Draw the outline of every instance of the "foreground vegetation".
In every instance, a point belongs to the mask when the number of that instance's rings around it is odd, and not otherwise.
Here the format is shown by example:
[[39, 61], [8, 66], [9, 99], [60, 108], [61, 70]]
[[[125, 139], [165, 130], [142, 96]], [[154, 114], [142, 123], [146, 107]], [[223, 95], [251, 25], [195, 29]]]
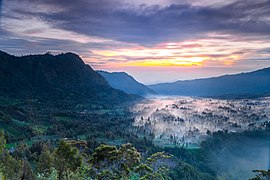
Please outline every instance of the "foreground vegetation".
[[[7, 148], [4, 131], [1, 129], [0, 136], [0, 176], [4, 179], [52, 179], [50, 180], [59, 179], [129, 179], [195, 179], [201, 180], [216, 179], [230, 179], [229, 176], [220, 176], [219, 172], [211, 166], [214, 161], [213, 155], [218, 154], [219, 150], [223, 151], [224, 149], [229, 148], [228, 151], [233, 152], [230, 148], [234, 149], [236, 145], [234, 141], [242, 137], [255, 138], [260, 138], [268, 136], [269, 132], [264, 131], [258, 132], [247, 132], [243, 134], [228, 134], [225, 132], [220, 132], [213, 134], [213, 137], [203, 143], [201, 149], [192, 150], [188, 150], [181, 148], [168, 148], [160, 149], [150, 146], [148, 151], [140, 151], [130, 144], [124, 144], [117, 146], [111, 145], [99, 144], [96, 148], [92, 149], [93, 146], [86, 141], [65, 139], [52, 143], [49, 141], [44, 141], [36, 142], [31, 145], [28, 145], [22, 142], [17, 145], [16, 148]], [[269, 179], [269, 171], [261, 170], [254, 170], [255, 176], [252, 180]], [[240, 147], [237, 151], [242, 153], [246, 147], [243, 142], [244, 147]]]
[[[55, 101], [54, 103], [37, 100], [23, 100], [8, 98], [2, 98], [0, 106], [0, 128], [5, 130], [5, 134], [1, 132], [1, 174], [8, 179], [103, 179], [187, 179], [194, 180], [231, 179], [231, 175], [227, 172], [228, 166], [221, 166], [227, 159], [223, 159], [224, 151], [233, 154], [232, 158], [239, 156], [254, 157], [247, 149], [250, 149], [250, 139], [256, 142], [262, 140], [269, 141], [269, 123], [265, 123], [265, 130], [251, 131], [240, 133], [228, 133], [226, 130], [212, 133], [206, 141], [202, 143], [201, 148], [197, 149], [188, 149], [177, 147], [157, 147], [153, 144], [154, 134], [142, 130], [138, 133], [136, 128], [131, 125], [134, 121], [131, 114], [122, 107], [119, 106], [115, 107], [108, 105], [81, 104], [71, 101], [65, 103], [60, 101]], [[256, 171], [258, 177], [260, 178], [263, 171]], [[216, 161], [221, 161], [221, 164], [217, 164]], [[123, 159], [124, 155], [128, 157]]]
[[4, 133], [1, 130], [0, 138], [1, 144], [0, 148], [1, 158], [0, 169], [2, 178], [13, 179], [167, 179], [168, 166], [173, 166], [173, 161], [171, 160], [171, 156], [163, 152], [159, 152], [151, 155], [150, 157], [144, 158], [141, 155], [131, 144], [124, 144], [119, 147], [106, 145], [101, 145], [96, 148], [92, 154], [89, 153], [87, 145], [79, 141], [60, 141], [57, 147], [52, 147], [52, 145], [48, 143], [38, 143], [29, 147], [22, 144], [13, 151], [9, 151], [3, 147], [5, 147]]

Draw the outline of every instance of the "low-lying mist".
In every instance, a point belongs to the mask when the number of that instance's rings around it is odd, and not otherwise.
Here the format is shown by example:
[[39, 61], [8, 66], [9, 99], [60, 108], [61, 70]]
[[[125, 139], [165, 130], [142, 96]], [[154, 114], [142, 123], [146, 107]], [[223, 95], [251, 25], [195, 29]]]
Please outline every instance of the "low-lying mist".
[[254, 137], [247, 137], [241, 132], [248, 131], [264, 130], [270, 118], [270, 98], [247, 99], [237, 100], [228, 100], [205, 98], [181, 97], [155, 97], [148, 103], [142, 103], [134, 106], [130, 109], [135, 115], [135, 119], [134, 126], [145, 132], [154, 133], [154, 144], [163, 147], [183, 147], [189, 149], [200, 148], [201, 142], [212, 136], [213, 132], [224, 131], [230, 133], [237, 134], [235, 138], [226, 139], [218, 146], [221, 148], [210, 153], [211, 163], [211, 168], [221, 177], [228, 179], [247, 179], [253, 176], [252, 170], [257, 169], [269, 169], [269, 137], [262, 138]]
[[264, 170], [269, 169], [269, 133], [267, 134], [262, 134], [255, 136], [245, 136], [242, 134], [230, 135], [219, 144], [218, 142], [215, 146], [219, 148], [211, 153], [211, 150], [208, 152], [211, 163], [211, 169], [218, 173], [218, 177], [223, 177], [223, 179], [232, 179], [230, 180], [248, 179], [255, 176], [252, 170]]
[[227, 130], [229, 132], [240, 132], [244, 130], [249, 130], [262, 129], [265, 125], [264, 123], [269, 120], [270, 114], [270, 98], [235, 100], [225, 100], [205, 98], [179, 97], [155, 97], [157, 98], [152, 98], [150, 103], [146, 103], [138, 104], [132, 107], [131, 111], [136, 114], [134, 126], [142, 127], [146, 130], [155, 134], [155, 140], [163, 143], [163, 145], [172, 143], [180, 146], [192, 144], [198, 144], [212, 132]]

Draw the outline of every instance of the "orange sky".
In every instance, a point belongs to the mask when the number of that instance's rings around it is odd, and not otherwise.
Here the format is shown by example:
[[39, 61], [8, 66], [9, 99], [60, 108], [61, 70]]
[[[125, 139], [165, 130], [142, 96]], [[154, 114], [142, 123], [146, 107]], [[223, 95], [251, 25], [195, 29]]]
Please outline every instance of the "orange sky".
[[179, 1], [151, 0], [147, 1], [139, 0], [125, 0], [121, 1], [113, 0], [69, 1], [48, 1], [14, 0], [3, 0], [0, 9], [1, 24], [0, 35], [0, 50], [16, 55], [44, 53], [48, 51], [56, 54], [70, 51], [79, 54], [85, 62], [90, 64], [95, 70], [116, 71], [123, 71], [130, 74], [143, 83], [174, 81], [180, 79], [190, 79], [207, 77], [251, 71], [270, 66], [270, 5], [268, 0], [252, 1], [230, 0], [226, 1], [216, 0], [189, 0]]

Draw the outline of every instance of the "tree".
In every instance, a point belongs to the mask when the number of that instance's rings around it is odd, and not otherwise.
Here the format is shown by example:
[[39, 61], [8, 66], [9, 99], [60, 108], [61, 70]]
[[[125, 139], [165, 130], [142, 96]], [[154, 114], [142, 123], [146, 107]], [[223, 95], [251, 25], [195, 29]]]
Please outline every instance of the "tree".
[[5, 147], [6, 142], [5, 137], [4, 130], [0, 130], [0, 156], [3, 152]]
[[129, 168], [133, 169], [135, 166], [139, 164], [141, 160], [141, 156], [137, 149], [133, 147], [129, 142], [128, 144], [124, 144], [120, 146], [118, 153], [119, 153], [118, 155], [120, 159], [122, 164], [123, 164]]
[[23, 167], [22, 170], [22, 175], [21, 179], [24, 180], [34, 180], [35, 178], [35, 176], [31, 166], [28, 161], [24, 160], [22, 162]]
[[38, 174], [37, 173], [36, 180], [57, 180], [58, 178], [58, 173], [56, 169], [54, 168], [53, 167], [50, 173], [45, 175], [46, 174]]
[[137, 178], [144, 179], [164, 179], [168, 170], [166, 164], [166, 160], [172, 156], [167, 155], [163, 152], [155, 153], [144, 162], [146, 163], [141, 163], [142, 160], [141, 155], [131, 144], [124, 144], [117, 148], [116, 146], [102, 145], [96, 148], [94, 152], [91, 157], [90, 161], [92, 165], [92, 176], [97, 179], [139, 179]]
[[99, 179], [115, 179], [115, 172], [119, 166], [115, 165], [116, 164], [113, 162], [118, 162], [118, 150], [116, 146], [105, 145], [103, 144], [101, 145], [95, 149], [90, 159], [90, 161], [92, 168], [91, 174], [94, 178]]
[[21, 160], [17, 160], [10, 155], [8, 154], [6, 154], [6, 155], [2, 157], [2, 162], [5, 162], [1, 164], [1, 170], [4, 176], [8, 179], [21, 179], [22, 177], [22, 162]]
[[37, 168], [36, 168], [38, 173], [43, 175], [45, 176], [51, 174], [53, 169], [52, 170], [53, 166], [53, 161], [54, 161], [52, 153], [48, 150], [45, 150], [41, 152], [41, 154], [38, 159], [37, 164]]
[[92, 154], [90, 162], [91, 162], [93, 169], [93, 176], [99, 179], [105, 178], [114, 179], [118, 179], [125, 178], [129, 177], [131, 173], [140, 162], [141, 156], [139, 152], [130, 144], [123, 144], [118, 148], [115, 146], [105, 145], [101, 145], [95, 149], [94, 153]]
[[94, 164], [97, 169], [101, 168], [103, 164], [104, 164], [105, 167], [107, 162], [108, 163], [118, 158], [117, 157], [118, 150], [116, 146], [105, 145], [103, 144], [98, 147], [97, 147], [92, 155], [90, 162]]
[[254, 170], [252, 171], [257, 174], [256, 175], [255, 177], [250, 179], [251, 180], [269, 180], [270, 178], [270, 170]]
[[63, 179], [67, 174], [71, 172], [75, 172], [82, 164], [82, 157], [79, 153], [77, 148], [73, 148], [72, 146], [67, 143], [63, 141], [60, 141], [59, 145], [55, 152], [55, 163], [54, 161], [55, 166], [58, 171], [58, 173], [59, 179]]
[[83, 166], [79, 168], [74, 172], [69, 173], [67, 177], [67, 180], [92, 180], [92, 178], [90, 176], [90, 167], [86, 164], [83, 165]]
[[169, 169], [166, 161], [172, 157], [171, 155], [168, 155], [163, 152], [158, 152], [152, 155], [148, 158], [147, 159], [145, 163], [141, 164], [136, 168], [135, 172], [139, 174], [140, 178], [140, 179], [144, 180], [149, 179], [168, 179], [167, 176]]

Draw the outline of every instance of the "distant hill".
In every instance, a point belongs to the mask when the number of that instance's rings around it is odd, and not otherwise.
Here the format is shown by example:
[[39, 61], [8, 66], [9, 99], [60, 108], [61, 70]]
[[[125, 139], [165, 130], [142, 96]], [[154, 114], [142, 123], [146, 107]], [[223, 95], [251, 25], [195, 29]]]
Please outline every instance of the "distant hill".
[[178, 81], [171, 83], [161, 83], [147, 86], [154, 90], [158, 93], [162, 95], [170, 95], [193, 96], [215, 96], [236, 98], [239, 97], [254, 97], [259, 96], [270, 95], [270, 68], [263, 69], [251, 72], [231, 75], [227, 75], [216, 77], [201, 79]]
[[70, 99], [83, 102], [102, 103], [111, 103], [122, 102], [138, 98], [138, 97], [128, 95], [121, 91], [112, 88], [106, 80], [101, 75], [97, 73], [88, 65], [87, 66], [77, 54], [70, 53], [55, 55], [48, 54], [38, 55], [32, 55], [17, 57], [8, 54], [4, 52], [0, 51], [0, 92], [1, 96], [7, 96], [15, 98], [28, 98], [33, 99], [35, 98], [47, 100], [68, 100]]
[[96, 71], [99, 73], [106, 79], [113, 88], [121, 90], [125, 92], [125, 93], [132, 94], [140, 95], [141, 96], [156, 95], [156, 92], [144, 85], [135, 80], [133, 77], [124, 72], [114, 72], [110, 73], [105, 71]]

